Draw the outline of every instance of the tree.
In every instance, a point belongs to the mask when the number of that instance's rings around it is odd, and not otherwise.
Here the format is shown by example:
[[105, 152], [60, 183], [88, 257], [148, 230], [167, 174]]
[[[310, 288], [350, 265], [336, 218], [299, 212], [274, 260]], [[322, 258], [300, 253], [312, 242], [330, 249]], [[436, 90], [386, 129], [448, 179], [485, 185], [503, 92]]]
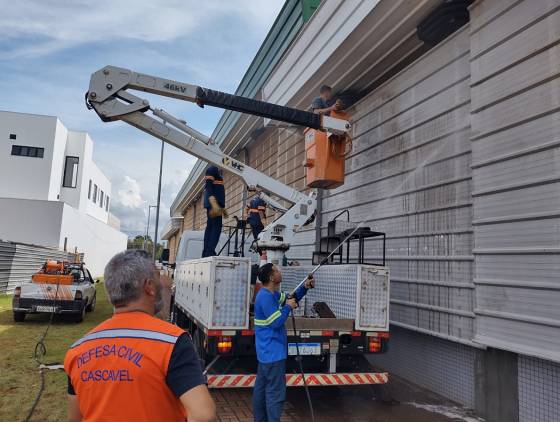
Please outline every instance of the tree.
[[[127, 249], [143, 249], [147, 251], [151, 256], [153, 252], [153, 241], [151, 236], [141, 235], [137, 235], [133, 238], [128, 238]], [[158, 242], [156, 249], [156, 260], [158, 260], [161, 256], [162, 251], [165, 246]]]

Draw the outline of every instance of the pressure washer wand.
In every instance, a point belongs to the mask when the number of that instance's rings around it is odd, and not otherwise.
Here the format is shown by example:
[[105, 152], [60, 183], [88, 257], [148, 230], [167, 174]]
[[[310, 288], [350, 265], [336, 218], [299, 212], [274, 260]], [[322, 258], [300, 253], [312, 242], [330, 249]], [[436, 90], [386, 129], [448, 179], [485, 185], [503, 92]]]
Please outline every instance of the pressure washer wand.
[[329, 260], [332, 255], [352, 237], [355, 233], [364, 223], [364, 221], [362, 221], [353, 229], [351, 233], [334, 248], [333, 251], [316, 266], [313, 269], [293, 290], [288, 297], [295, 297], [295, 292], [305, 283], [307, 279], [311, 276]]

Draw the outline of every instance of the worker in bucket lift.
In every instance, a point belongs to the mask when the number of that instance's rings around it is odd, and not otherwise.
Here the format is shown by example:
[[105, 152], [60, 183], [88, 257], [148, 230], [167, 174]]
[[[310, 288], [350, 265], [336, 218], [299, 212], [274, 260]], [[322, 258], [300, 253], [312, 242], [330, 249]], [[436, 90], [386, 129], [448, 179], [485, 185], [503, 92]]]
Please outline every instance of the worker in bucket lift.
[[201, 365], [189, 334], [178, 327], [154, 316], [164, 309], [166, 293], [170, 288], [170, 280], [160, 276], [152, 258], [143, 250], [128, 250], [115, 255], [105, 267], [105, 285], [108, 297], [114, 308], [113, 316], [100, 324], [71, 346], [64, 359], [64, 369], [68, 376], [68, 417], [69, 421], [183, 421], [211, 422], [215, 420], [216, 416], [214, 403], [207, 388]]
[[263, 229], [266, 222], [265, 217], [266, 219], [266, 203], [259, 195], [255, 195], [251, 200], [247, 206], [247, 213], [248, 211], [247, 221], [250, 226], [255, 240], [257, 240], [258, 236]]
[[310, 274], [304, 284], [297, 289], [293, 297], [289, 297], [284, 293], [279, 291], [282, 280], [282, 276], [278, 268], [270, 262], [260, 267], [258, 277], [263, 286], [259, 291], [256, 298], [254, 309], [254, 319], [258, 368], [253, 394], [253, 413], [255, 422], [280, 422], [286, 391], [285, 376], [287, 352], [287, 335], [285, 325], [291, 311], [297, 307], [297, 303], [303, 298], [309, 289], [314, 287], [314, 280]]
[[332, 97], [332, 88], [327, 85], [322, 85], [320, 88], [320, 95], [313, 100], [311, 107], [312, 111], [317, 114], [326, 115], [330, 115], [331, 111], [338, 111], [344, 108], [343, 102], [338, 98], [333, 104]]
[[202, 257], [217, 256], [216, 247], [220, 238], [222, 227], [222, 217], [229, 217], [225, 208], [225, 193], [223, 177], [219, 168], [215, 166], [209, 166], [206, 171], [205, 176], [204, 207], [207, 211], [207, 222], [204, 235], [204, 243]]

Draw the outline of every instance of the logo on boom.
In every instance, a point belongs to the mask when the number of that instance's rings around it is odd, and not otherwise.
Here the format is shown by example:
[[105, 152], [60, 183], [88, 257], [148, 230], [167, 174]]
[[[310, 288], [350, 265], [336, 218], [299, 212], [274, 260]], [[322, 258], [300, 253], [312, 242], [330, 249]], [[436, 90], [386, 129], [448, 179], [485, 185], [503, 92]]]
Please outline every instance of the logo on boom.
[[239, 171], [243, 171], [244, 167], [244, 165], [239, 162], [233, 160], [228, 157], [223, 157], [222, 159], [222, 163], [226, 166], [232, 167], [234, 169]]
[[173, 84], [166, 83], [163, 87], [171, 91], [175, 91], [177, 92], [184, 93], [187, 91], [187, 87], [182, 86]]

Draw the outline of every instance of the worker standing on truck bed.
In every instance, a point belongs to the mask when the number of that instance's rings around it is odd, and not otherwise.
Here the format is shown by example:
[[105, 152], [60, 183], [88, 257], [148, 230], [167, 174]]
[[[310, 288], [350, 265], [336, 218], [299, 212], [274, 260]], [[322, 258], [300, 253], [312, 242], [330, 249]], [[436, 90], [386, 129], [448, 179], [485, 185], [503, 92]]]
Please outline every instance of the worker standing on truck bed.
[[219, 168], [215, 166], [210, 166], [206, 169], [205, 177], [204, 207], [207, 211], [207, 222], [204, 235], [204, 244], [202, 257], [217, 256], [216, 249], [220, 238], [222, 227], [222, 216], [227, 218], [228, 216], [225, 206], [225, 193], [223, 177]]
[[287, 354], [287, 336], [285, 324], [292, 310], [296, 308], [299, 301], [306, 294], [307, 290], [314, 287], [314, 281], [312, 275], [296, 291], [294, 297], [290, 298], [283, 292], [279, 292], [282, 276], [278, 268], [269, 262], [260, 267], [258, 277], [263, 286], [259, 291], [256, 298], [254, 309], [254, 319], [258, 368], [253, 395], [253, 412], [255, 422], [279, 422], [281, 416], [286, 393], [285, 375]]
[[199, 360], [189, 335], [181, 329], [154, 316], [164, 307], [164, 289], [170, 287], [163, 284], [152, 258], [144, 250], [129, 250], [115, 255], [105, 267], [105, 286], [110, 301], [114, 307], [114, 315], [96, 327], [72, 345], [65, 358], [64, 368], [68, 376], [68, 421], [94, 421], [103, 420], [126, 421], [214, 421], [216, 417], [214, 403], [209, 393]]
[[259, 195], [255, 195], [251, 200], [247, 206], [248, 212], [247, 221], [250, 226], [255, 240], [257, 240], [258, 236], [264, 228], [265, 221], [266, 215], [266, 203]]

